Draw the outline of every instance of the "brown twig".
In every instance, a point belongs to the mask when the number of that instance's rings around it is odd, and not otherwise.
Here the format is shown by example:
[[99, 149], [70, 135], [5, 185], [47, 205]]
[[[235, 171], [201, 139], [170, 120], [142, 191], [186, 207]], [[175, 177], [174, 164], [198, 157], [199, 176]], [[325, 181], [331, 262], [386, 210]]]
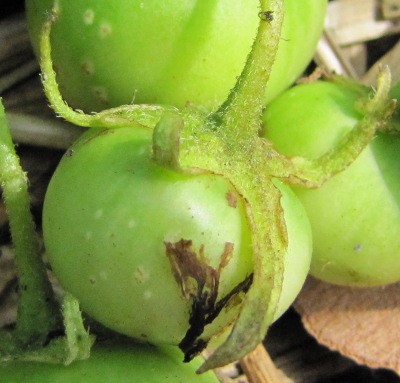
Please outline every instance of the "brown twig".
[[245, 373], [250, 383], [287, 383], [292, 382], [281, 371], [277, 369], [266, 350], [263, 344], [259, 344], [253, 351], [240, 360], [240, 365]]

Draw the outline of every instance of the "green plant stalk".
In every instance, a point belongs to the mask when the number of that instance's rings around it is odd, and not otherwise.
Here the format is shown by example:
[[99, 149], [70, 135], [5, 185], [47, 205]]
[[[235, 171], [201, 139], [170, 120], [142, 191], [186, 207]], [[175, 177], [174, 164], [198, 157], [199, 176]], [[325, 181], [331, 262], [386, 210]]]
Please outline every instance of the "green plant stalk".
[[0, 183], [3, 190], [3, 196], [9, 218], [11, 234], [15, 249], [15, 260], [18, 274], [19, 288], [18, 316], [15, 330], [13, 335], [15, 343], [21, 348], [41, 345], [45, 342], [48, 335], [54, 328], [59, 319], [58, 312], [51, 286], [47, 277], [45, 266], [40, 255], [39, 244], [35, 229], [35, 225], [30, 210], [30, 200], [28, 192], [28, 184], [26, 175], [21, 167], [10, 135], [3, 105], [0, 100]]
[[[280, 1], [260, 1], [260, 21], [257, 35], [246, 61], [245, 66], [234, 87], [225, 102], [219, 107], [217, 111], [209, 116], [208, 120], [218, 127], [218, 131], [222, 133], [228, 140], [240, 145], [247, 143], [257, 137], [260, 129], [260, 119], [264, 106], [264, 102], [266, 87], [276, 56], [278, 49], [284, 14], [284, 2]], [[262, 14], [266, 12], [270, 14], [270, 19], [264, 19]]]
[[21, 361], [38, 362], [53, 364], [59, 364], [68, 365], [77, 360], [84, 360], [90, 357], [91, 348], [95, 340], [95, 336], [89, 334], [84, 327], [82, 317], [79, 306], [79, 302], [70, 293], [65, 293], [62, 302], [62, 310], [65, 333], [65, 336], [52, 339], [46, 347], [38, 348], [33, 350], [29, 350], [16, 356], [12, 354], [10, 360], [17, 359]]

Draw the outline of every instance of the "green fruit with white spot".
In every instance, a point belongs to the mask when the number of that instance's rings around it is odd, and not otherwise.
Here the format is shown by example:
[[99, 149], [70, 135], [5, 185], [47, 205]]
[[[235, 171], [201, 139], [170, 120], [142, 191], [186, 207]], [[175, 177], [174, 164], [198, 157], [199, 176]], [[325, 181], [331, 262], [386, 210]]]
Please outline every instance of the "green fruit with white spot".
[[[75, 1], [59, 0], [59, 16], [52, 32], [53, 58], [63, 95], [70, 105], [89, 112], [130, 103], [150, 103], [174, 105], [181, 108], [192, 105], [212, 110], [224, 101], [242, 70], [256, 34], [259, 22], [259, 0], [202, 0], [198, 1], [176, 0], [153, 1], [149, 0], [85, 0]], [[280, 45], [267, 89], [266, 102], [274, 97], [293, 82], [303, 71], [311, 59], [322, 30], [327, 0], [285, 0], [286, 12]], [[52, 8], [54, 0], [26, 0], [27, 17], [33, 44], [37, 53], [40, 29], [46, 16]]]

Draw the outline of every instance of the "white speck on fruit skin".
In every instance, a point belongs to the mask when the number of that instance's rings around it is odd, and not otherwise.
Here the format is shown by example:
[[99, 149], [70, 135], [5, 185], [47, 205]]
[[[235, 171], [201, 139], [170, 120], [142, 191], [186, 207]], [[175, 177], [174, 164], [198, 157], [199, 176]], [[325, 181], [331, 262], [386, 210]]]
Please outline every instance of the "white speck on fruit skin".
[[320, 269], [322, 273], [326, 272], [326, 270], [330, 270], [328, 269], [334, 267], [335, 263], [336, 262], [331, 261], [327, 261], [321, 268], [322, 269]]
[[93, 10], [91, 9], [87, 9], [84, 13], [83, 15], [83, 19], [84, 23], [88, 25], [92, 25], [94, 20], [94, 15], [95, 15]]
[[103, 272], [100, 272], [99, 276], [101, 280], [105, 280], [104, 281], [108, 279], [108, 273], [105, 271], [101, 271]]
[[92, 232], [88, 231], [85, 233], [85, 238], [86, 240], [90, 240], [92, 237]]
[[112, 28], [110, 24], [108, 23], [102, 23], [100, 26], [99, 33], [101, 38], [105, 38], [112, 34]]
[[95, 219], [100, 219], [103, 215], [104, 212], [103, 209], [100, 209], [96, 211], [95, 214]]
[[154, 294], [150, 291], [148, 290], [144, 292], [144, 299], [147, 300], [149, 300], [152, 296]]
[[147, 148], [142, 146], [142, 147], [139, 148], [137, 152], [138, 155], [142, 155], [146, 153], [147, 152]]
[[128, 227], [129, 229], [133, 229], [136, 225], [136, 221], [133, 219], [131, 219], [128, 223]]

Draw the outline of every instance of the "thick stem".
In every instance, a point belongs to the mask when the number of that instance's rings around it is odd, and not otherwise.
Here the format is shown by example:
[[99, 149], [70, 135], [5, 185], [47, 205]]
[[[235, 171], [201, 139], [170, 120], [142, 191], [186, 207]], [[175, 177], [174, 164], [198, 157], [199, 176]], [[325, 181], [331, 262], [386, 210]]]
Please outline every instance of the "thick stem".
[[182, 170], [179, 162], [179, 152], [181, 133], [183, 128], [184, 122], [183, 118], [177, 114], [166, 112], [161, 118], [159, 122], [155, 127], [153, 131], [153, 160], [163, 167], [179, 172]]
[[43, 343], [47, 337], [49, 332], [53, 329], [58, 319], [57, 311], [50, 283], [47, 277], [45, 266], [40, 255], [38, 239], [35, 230], [34, 222], [30, 210], [30, 202], [26, 175], [20, 166], [18, 157], [15, 152], [8, 127], [3, 106], [0, 101], [0, 181], [3, 191], [3, 196], [9, 217], [11, 233], [15, 249], [15, 260], [18, 272], [19, 286], [19, 292], [18, 315], [15, 335], [18, 341], [24, 346]]

